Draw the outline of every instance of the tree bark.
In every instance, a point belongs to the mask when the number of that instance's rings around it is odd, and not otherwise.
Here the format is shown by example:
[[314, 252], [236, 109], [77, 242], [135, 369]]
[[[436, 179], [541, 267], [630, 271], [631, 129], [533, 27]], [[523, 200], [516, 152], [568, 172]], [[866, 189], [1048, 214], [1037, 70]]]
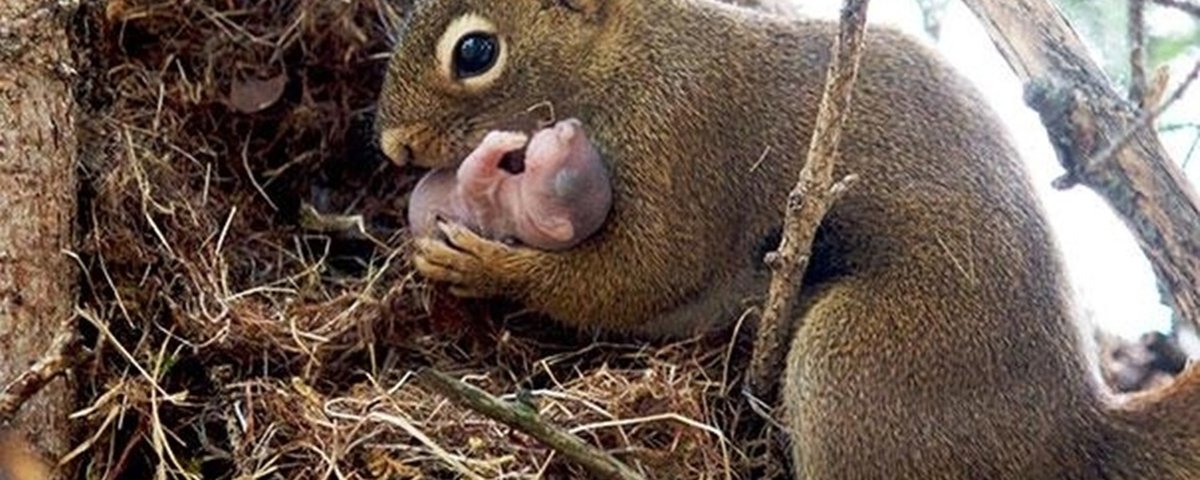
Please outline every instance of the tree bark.
[[1066, 173], [1059, 185], [1065, 187], [1082, 183], [1102, 196], [1134, 234], [1140, 246], [1150, 260], [1164, 292], [1181, 321], [1200, 326], [1200, 201], [1179, 165], [1170, 158], [1150, 124], [1152, 117], [1135, 103], [1123, 97], [1088, 54], [1086, 48], [1060, 12], [1046, 0], [964, 0], [981, 21], [1001, 53], [1026, 86], [1026, 102], [1039, 113]]
[[[77, 270], [63, 251], [71, 248], [76, 204], [76, 174], [73, 158], [76, 146], [71, 89], [67, 73], [70, 57], [66, 25], [52, 3], [33, 0], [4, 0], [0, 2], [0, 352], [0, 389], [23, 373], [47, 351], [63, 324], [72, 315], [76, 297]], [[56, 459], [72, 447], [68, 418], [73, 406], [73, 390], [67, 379], [58, 378], [24, 404], [11, 426], [33, 442], [47, 459]]]

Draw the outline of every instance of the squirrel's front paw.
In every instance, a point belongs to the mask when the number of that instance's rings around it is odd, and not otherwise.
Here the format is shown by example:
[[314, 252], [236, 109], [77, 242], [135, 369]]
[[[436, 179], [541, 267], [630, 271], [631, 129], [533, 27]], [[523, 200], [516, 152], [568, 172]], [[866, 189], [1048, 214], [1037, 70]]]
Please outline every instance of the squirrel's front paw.
[[530, 253], [522, 249], [484, 238], [459, 224], [439, 221], [437, 226], [443, 237], [423, 237], [415, 240], [414, 266], [420, 274], [433, 281], [448, 284], [450, 293], [459, 297], [479, 298], [514, 294], [519, 282], [522, 262]]

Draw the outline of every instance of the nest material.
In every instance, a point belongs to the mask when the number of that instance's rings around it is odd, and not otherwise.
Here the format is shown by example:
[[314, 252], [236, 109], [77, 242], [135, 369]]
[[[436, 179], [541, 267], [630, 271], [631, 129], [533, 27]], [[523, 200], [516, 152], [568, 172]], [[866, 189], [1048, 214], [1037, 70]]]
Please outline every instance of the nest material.
[[[735, 392], [747, 342], [725, 331], [683, 343], [648, 345], [587, 337], [498, 306], [458, 303], [417, 282], [406, 260], [405, 200], [417, 178], [385, 161], [375, 146], [370, 123], [393, 32], [406, 2], [273, 0], [85, 1], [77, 26], [86, 83], [80, 84], [83, 189], [80, 261], [85, 268], [82, 309], [94, 361], [82, 369], [85, 440], [71, 456], [89, 478], [581, 478], [583, 472], [531, 438], [447, 402], [410, 381], [413, 370], [431, 365], [496, 394], [525, 393], [546, 417], [645, 472], [649, 478], [773, 478], [785, 471], [781, 444]], [[1152, 361], [1116, 361], [1110, 353], [1104, 362], [1110, 377], [1135, 378], [1117, 367], [1148, 372]]]
[[85, 368], [83, 421], [89, 434], [74, 456], [89, 478], [311, 478], [580, 478], [581, 471], [530, 438], [450, 404], [409, 381], [412, 370], [431, 365], [499, 395], [527, 391], [544, 415], [656, 478], [762, 478], [779, 473], [783, 456], [751, 454], [734, 448], [733, 438], [759, 435], [763, 423], [731, 392], [730, 363], [744, 349], [725, 333], [681, 343], [651, 346], [606, 342], [565, 331], [547, 331], [545, 319], [506, 316], [504, 307], [457, 303], [416, 282], [407, 261], [403, 203], [416, 178], [383, 160], [374, 144], [370, 121], [388, 53], [389, 37], [405, 5], [382, 0], [300, 1], [186, 0], [182, 1], [115, 0], [85, 3], [81, 18], [91, 70], [85, 104], [81, 262], [86, 267], [82, 309], [95, 360]]

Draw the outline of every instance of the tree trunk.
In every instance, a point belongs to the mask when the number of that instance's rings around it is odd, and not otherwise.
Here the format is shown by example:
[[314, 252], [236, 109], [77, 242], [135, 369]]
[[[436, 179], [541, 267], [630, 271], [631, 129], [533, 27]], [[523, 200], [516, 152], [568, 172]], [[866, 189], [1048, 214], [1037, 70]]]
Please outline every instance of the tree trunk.
[[[35, 0], [1, 0], [0, 5], [0, 213], [0, 389], [23, 373], [48, 350], [62, 323], [72, 315], [76, 297], [77, 269], [63, 251], [71, 249], [76, 204], [75, 137], [72, 96], [67, 71], [71, 57], [63, 16], [53, 10], [54, 3]], [[23, 405], [12, 426], [33, 443], [50, 460], [63, 455], [71, 446], [70, 426], [67, 417], [73, 408], [73, 390], [67, 379], [58, 378]]]

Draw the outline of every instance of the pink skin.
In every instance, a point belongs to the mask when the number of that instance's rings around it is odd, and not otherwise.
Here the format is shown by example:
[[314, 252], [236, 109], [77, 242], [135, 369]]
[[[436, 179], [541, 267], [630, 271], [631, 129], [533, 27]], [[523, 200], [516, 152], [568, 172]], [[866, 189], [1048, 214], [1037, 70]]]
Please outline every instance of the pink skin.
[[[488, 238], [504, 241], [517, 241], [531, 247], [546, 250], [562, 250], [574, 247], [596, 232], [603, 225], [611, 206], [611, 183], [607, 170], [578, 120], [568, 119], [535, 133], [532, 139], [521, 133], [492, 131], [455, 171], [448, 169], [435, 170], [423, 177], [412, 193], [408, 211], [410, 229], [417, 238], [435, 232], [437, 219], [456, 222]], [[505, 154], [526, 148], [524, 172], [514, 174], [500, 167]]]

